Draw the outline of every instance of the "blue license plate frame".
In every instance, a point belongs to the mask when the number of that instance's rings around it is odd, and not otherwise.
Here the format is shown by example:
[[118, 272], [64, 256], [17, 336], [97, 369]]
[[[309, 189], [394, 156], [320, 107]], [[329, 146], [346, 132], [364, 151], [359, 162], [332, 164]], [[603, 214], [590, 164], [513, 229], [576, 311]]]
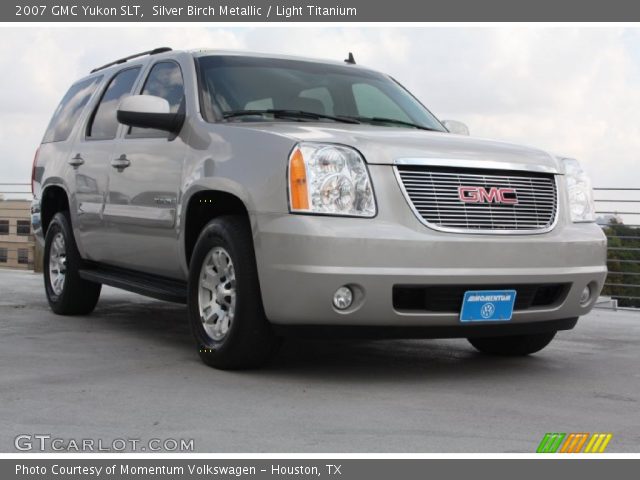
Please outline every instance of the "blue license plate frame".
[[513, 288], [509, 290], [471, 290], [465, 292], [462, 304], [459, 318], [461, 323], [480, 322], [502, 322], [511, 321], [517, 293]]

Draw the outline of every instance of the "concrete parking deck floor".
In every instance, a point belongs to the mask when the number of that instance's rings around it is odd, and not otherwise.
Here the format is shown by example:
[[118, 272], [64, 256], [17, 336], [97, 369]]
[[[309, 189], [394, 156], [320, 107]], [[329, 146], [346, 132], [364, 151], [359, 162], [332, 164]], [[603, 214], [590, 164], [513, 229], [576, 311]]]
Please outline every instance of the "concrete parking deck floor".
[[21, 434], [49, 434], [62, 438], [111, 440], [115, 438], [193, 438], [198, 452], [533, 452], [545, 432], [613, 432], [608, 452], [640, 452], [640, 313], [597, 311], [582, 319], [574, 331], [561, 332], [547, 350], [529, 358], [507, 359], [486, 357], [476, 353], [465, 340], [417, 341], [288, 341], [276, 361], [264, 370], [247, 372], [219, 372], [201, 364], [193, 347], [185, 316], [185, 307], [155, 301], [106, 287], [95, 313], [87, 317], [61, 317], [50, 313], [44, 295], [41, 276], [32, 273], [0, 271], [0, 452], [14, 452], [14, 436]]

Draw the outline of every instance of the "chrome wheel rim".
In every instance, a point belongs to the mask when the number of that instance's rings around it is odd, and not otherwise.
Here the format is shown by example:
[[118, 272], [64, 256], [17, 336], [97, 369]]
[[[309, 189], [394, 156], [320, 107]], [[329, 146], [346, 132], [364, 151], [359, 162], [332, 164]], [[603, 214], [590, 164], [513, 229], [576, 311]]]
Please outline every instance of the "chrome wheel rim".
[[228, 252], [223, 247], [214, 247], [206, 257], [199, 276], [198, 297], [200, 318], [204, 330], [213, 340], [220, 341], [227, 335], [234, 319], [236, 302], [236, 281], [234, 265]]
[[51, 244], [49, 255], [49, 279], [52, 290], [54, 294], [59, 296], [63, 293], [67, 267], [67, 259], [65, 239], [62, 233], [57, 233], [54, 237]]

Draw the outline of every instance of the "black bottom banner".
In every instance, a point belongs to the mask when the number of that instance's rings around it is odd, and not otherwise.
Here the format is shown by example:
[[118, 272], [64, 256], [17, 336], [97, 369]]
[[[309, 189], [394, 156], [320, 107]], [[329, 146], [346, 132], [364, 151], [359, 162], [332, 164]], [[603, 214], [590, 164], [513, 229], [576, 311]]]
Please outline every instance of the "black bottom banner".
[[583, 480], [591, 478], [631, 478], [640, 465], [637, 459], [585, 458], [556, 458], [542, 457], [538, 459], [322, 459], [188, 459], [51, 459], [0, 459], [0, 478], [4, 480], [15, 479], [106, 479], [113, 480], [137, 478], [182, 479], [240, 478], [245, 477], [261, 480], [281, 478], [313, 479], [318, 477], [343, 480], [360, 479], [372, 480], [479, 479], [491, 479], [512, 478], [541, 480], [547, 478], [579, 478]]

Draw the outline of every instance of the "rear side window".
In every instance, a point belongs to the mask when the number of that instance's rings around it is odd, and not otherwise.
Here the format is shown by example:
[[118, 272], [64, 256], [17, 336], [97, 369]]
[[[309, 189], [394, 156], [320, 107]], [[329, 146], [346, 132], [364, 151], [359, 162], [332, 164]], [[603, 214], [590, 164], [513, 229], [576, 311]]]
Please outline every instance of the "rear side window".
[[115, 138], [119, 123], [117, 121], [116, 112], [122, 98], [126, 95], [130, 94], [141, 68], [137, 67], [121, 71], [112, 78], [99, 103], [87, 130], [87, 137], [92, 139], [99, 140], [111, 139]]
[[43, 143], [57, 142], [64, 141], [68, 138], [74, 126], [82, 112], [95, 90], [102, 77], [101, 76], [82, 81], [71, 86], [56, 109], [47, 129], [44, 136]]
[[[170, 106], [170, 113], [176, 113], [183, 107], [184, 97], [184, 86], [182, 74], [180, 67], [175, 62], [159, 62], [153, 66], [146, 80], [141, 95], [150, 95], [160, 97], [166, 99]], [[168, 134], [162, 131], [139, 128], [130, 128], [129, 134], [137, 136], [165, 136]]]

